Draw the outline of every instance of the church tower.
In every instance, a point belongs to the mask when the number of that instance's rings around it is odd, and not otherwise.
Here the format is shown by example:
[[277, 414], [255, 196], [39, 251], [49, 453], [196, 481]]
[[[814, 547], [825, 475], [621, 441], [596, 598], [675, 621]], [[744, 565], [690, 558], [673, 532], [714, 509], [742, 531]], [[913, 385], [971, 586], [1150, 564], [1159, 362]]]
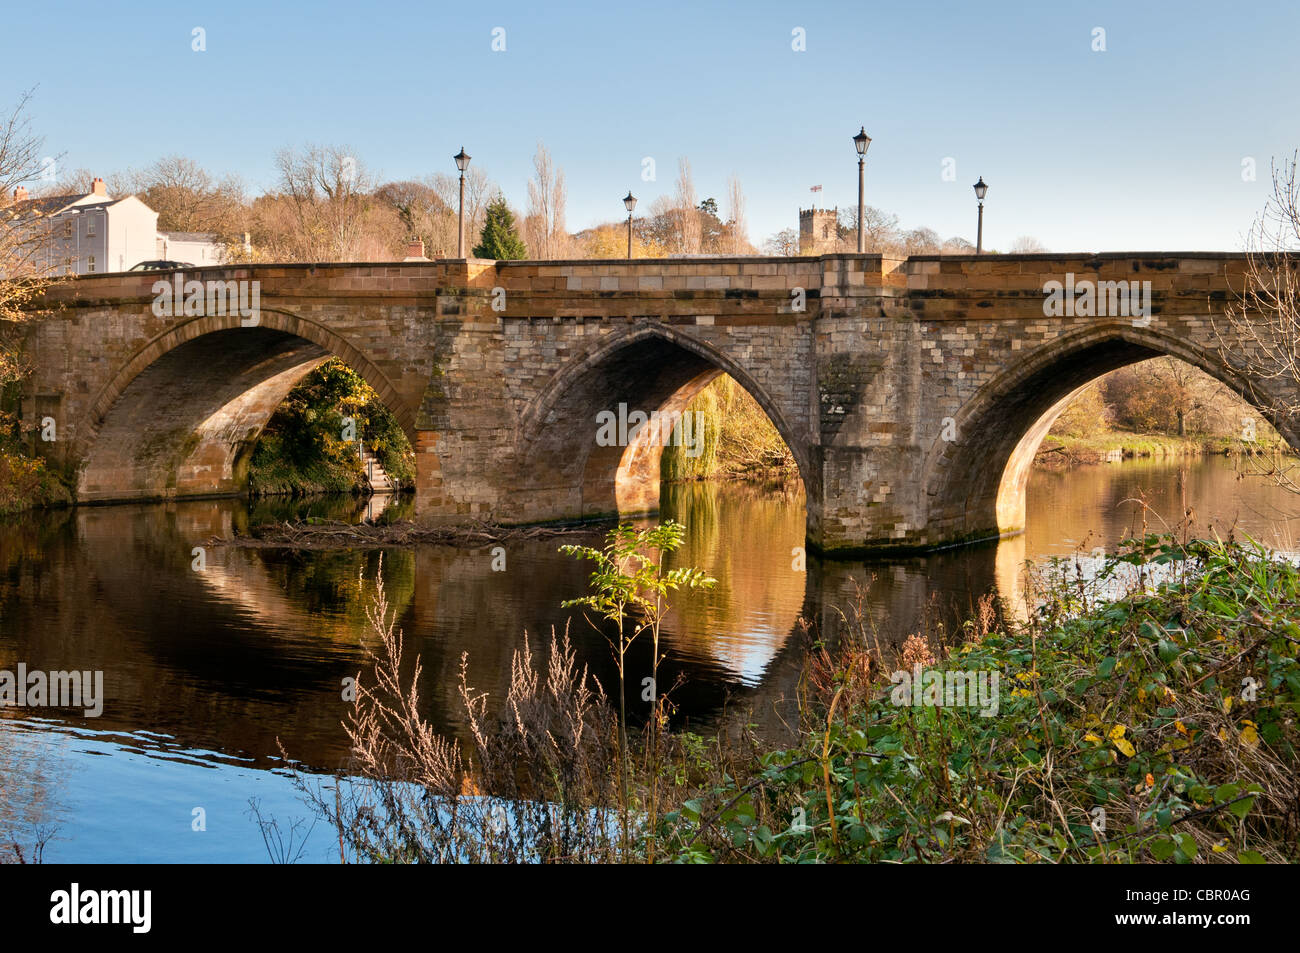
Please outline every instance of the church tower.
[[838, 241], [838, 209], [820, 209], [814, 208], [799, 210], [799, 254], [804, 256], [828, 254], [835, 252]]

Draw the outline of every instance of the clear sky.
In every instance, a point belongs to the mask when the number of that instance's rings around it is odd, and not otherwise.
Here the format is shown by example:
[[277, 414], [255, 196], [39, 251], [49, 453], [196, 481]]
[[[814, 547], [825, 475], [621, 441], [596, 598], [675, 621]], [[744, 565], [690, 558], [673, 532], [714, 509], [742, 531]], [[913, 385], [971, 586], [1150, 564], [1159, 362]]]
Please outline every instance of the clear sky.
[[[236, 172], [254, 192], [274, 185], [274, 151], [308, 143], [346, 145], [386, 180], [455, 171], [451, 157], [462, 145], [521, 208], [536, 141], [544, 141], [567, 174], [570, 230], [623, 216], [621, 198], [630, 187], [644, 203], [672, 190], [678, 156], [690, 158], [699, 195], [723, 199], [728, 175], [738, 174], [747, 195], [751, 239], [758, 243], [781, 228], [796, 226], [799, 206], [856, 203], [856, 158], [850, 138], [863, 124], [873, 139], [867, 159], [867, 202], [897, 214], [903, 223], [973, 240], [976, 208], [971, 185], [981, 174], [989, 182], [984, 243], [1005, 249], [1017, 235], [1033, 235], [1053, 250], [1235, 250], [1268, 193], [1269, 161], [1300, 148], [1300, 4], [1294, 0], [1144, 2], [765, 2], [515, 3], [247, 2], [173, 3], [10, 3], [0, 26], [0, 90], [7, 100], [36, 85], [32, 119], [66, 169], [83, 167], [105, 175], [176, 153], [193, 157], [214, 173]], [[642, 181], [642, 159], [655, 158], [657, 181]], [[205, 30], [206, 51], [192, 50], [194, 28]], [[1247, 157], [1258, 163], [1256, 181], [1242, 180]], [[505, 30], [505, 51], [491, 49], [497, 26]], [[795, 28], [804, 30], [806, 50], [793, 50]], [[1105, 52], [1093, 50], [1097, 27], [1104, 29]], [[955, 181], [942, 178], [947, 158], [955, 160]]]

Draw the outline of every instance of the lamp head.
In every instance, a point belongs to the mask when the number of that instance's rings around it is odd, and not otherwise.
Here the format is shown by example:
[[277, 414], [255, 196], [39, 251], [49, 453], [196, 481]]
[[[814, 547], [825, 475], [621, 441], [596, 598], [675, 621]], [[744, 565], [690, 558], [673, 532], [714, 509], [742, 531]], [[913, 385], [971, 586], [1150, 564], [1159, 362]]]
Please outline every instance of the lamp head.
[[853, 139], [857, 153], [861, 156], [865, 156], [871, 139], [865, 132], [865, 127], [861, 127], [859, 134], [855, 135]]

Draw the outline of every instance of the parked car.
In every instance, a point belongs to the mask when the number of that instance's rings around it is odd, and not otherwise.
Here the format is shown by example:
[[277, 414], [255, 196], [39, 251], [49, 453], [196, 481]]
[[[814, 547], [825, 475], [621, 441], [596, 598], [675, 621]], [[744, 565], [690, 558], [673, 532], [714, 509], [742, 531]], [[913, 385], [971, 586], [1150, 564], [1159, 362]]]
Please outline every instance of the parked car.
[[142, 261], [129, 269], [130, 272], [153, 271], [171, 271], [196, 268], [194, 264], [187, 262], [164, 260]]

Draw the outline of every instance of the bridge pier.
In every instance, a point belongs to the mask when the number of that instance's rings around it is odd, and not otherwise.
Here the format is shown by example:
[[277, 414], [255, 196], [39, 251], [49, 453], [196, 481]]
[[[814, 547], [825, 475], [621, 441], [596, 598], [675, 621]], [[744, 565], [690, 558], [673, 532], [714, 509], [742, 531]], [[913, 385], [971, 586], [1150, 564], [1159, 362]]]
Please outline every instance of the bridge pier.
[[920, 453], [914, 446], [819, 447], [820, 492], [808, 494], [808, 546], [815, 551], [833, 557], [879, 556], [933, 549], [925, 522], [924, 510], [915, 491]]

